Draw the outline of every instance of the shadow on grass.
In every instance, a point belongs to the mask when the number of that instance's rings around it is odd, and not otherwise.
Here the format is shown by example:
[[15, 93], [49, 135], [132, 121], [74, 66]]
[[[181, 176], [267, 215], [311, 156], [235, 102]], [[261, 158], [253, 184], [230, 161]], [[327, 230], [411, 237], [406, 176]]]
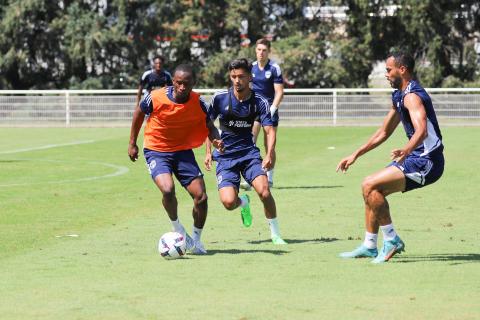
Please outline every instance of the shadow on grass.
[[226, 249], [224, 250], [208, 250], [208, 251], [207, 255], [224, 254], [231, 254], [233, 255], [238, 254], [259, 253], [267, 253], [275, 255], [282, 255], [288, 253], [288, 251], [280, 250], [272, 250], [252, 249]]
[[24, 162], [28, 160], [23, 160], [14, 159], [10, 160], [0, 160], [0, 163], [11, 163]]
[[480, 263], [480, 254], [474, 253], [470, 253], [468, 254], [440, 254], [409, 256], [410, 255], [400, 256], [396, 256], [397, 259], [390, 261], [394, 261], [398, 263], [402, 263], [425, 262], [451, 262], [450, 265], [455, 265], [467, 263]]
[[338, 188], [342, 188], [345, 186], [339, 185], [334, 185], [328, 186], [330, 185], [327, 185], [323, 186], [278, 186], [274, 186], [273, 189], [283, 190], [284, 189], [327, 189]]
[[[325, 238], [321, 237], [323, 238], [307, 239], [284, 239], [288, 244], [307, 243], [325, 243], [337, 241], [340, 239], [334, 238]], [[272, 241], [269, 239], [267, 240], [261, 240], [249, 241], [249, 243], [254, 244], [269, 243]]]

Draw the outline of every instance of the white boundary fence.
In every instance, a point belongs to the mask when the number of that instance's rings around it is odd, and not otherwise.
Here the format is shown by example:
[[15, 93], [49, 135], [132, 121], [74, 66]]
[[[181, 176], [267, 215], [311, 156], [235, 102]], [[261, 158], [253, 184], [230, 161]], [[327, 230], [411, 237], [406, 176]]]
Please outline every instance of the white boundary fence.
[[[129, 126], [136, 97], [136, 90], [0, 90], [0, 126]], [[280, 109], [281, 125], [291, 125], [295, 126], [304, 125], [378, 125], [389, 110], [392, 89], [285, 89], [285, 96]], [[432, 98], [437, 115], [441, 124], [470, 125], [480, 125], [480, 88], [451, 88], [445, 89], [431, 88], [427, 90]], [[202, 93], [208, 102], [216, 89], [199, 89], [194, 91]]]

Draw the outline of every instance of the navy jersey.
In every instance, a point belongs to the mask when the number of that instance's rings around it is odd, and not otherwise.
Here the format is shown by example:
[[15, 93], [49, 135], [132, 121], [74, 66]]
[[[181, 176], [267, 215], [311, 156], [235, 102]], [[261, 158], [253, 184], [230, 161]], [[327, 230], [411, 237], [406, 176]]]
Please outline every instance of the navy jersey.
[[269, 60], [265, 66], [264, 69], [260, 69], [257, 61], [252, 63], [252, 89], [255, 91], [260, 93], [268, 99], [270, 106], [274, 99], [275, 93], [274, 88], [274, 84], [283, 84], [283, 79], [280, 67], [278, 64], [270, 60]]
[[404, 105], [404, 98], [406, 94], [413, 93], [417, 95], [421, 99], [425, 109], [427, 117], [427, 133], [428, 135], [425, 139], [411, 154], [423, 157], [427, 157], [434, 152], [442, 152], [443, 148], [442, 137], [432, 102], [430, 97], [423, 87], [416, 81], [412, 80], [404, 91], [396, 90], [392, 93], [392, 101], [393, 105], [400, 117], [408, 139], [412, 137], [415, 132], [415, 129], [412, 123], [408, 109]]
[[140, 80], [140, 85], [149, 92], [154, 89], [173, 85], [171, 74], [165, 70], [161, 70], [159, 74], [158, 74], [152, 69], [145, 72], [142, 76]]
[[269, 109], [269, 104], [266, 98], [259, 94], [253, 91], [249, 99], [241, 102], [237, 99], [231, 89], [217, 92], [212, 99], [209, 109], [209, 116], [212, 121], [219, 118], [221, 132], [221, 137], [225, 146], [225, 151], [222, 155], [215, 151], [214, 158], [233, 158], [240, 157], [253, 150], [258, 150], [253, 141], [252, 128], [253, 122], [258, 115], [262, 126], [272, 126], [272, 121]]

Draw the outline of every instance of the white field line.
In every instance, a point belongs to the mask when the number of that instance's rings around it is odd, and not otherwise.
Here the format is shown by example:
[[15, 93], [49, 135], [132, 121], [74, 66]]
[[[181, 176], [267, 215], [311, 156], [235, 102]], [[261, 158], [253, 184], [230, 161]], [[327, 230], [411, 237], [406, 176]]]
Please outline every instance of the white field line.
[[12, 154], [25, 152], [41, 150], [53, 148], [66, 146], [70, 146], [83, 144], [92, 143], [96, 141], [94, 140], [87, 140], [83, 141], [76, 141], [68, 143], [58, 144], [52, 144], [35, 147], [25, 148], [7, 151], [0, 152], [0, 154]]
[[[126, 174], [130, 170], [126, 167], [113, 164], [110, 163], [100, 162], [87, 161], [82, 163], [98, 165], [108, 167], [117, 170], [112, 173], [104, 175], [98, 176], [93, 176], [81, 178], [73, 179], [66, 179], [50, 181], [38, 182], [13, 183], [11, 184], [0, 184], [0, 188], [2, 187], [19, 186], [34, 185], [45, 184], [58, 184], [74, 182], [79, 182], [90, 181], [114, 177]], [[35, 147], [0, 152], [0, 154], [12, 154], [46, 149], [59, 147], [68, 146], [91, 143], [95, 142], [95, 140], [86, 140], [84, 141], [77, 141], [68, 143], [60, 144], [53, 144]], [[18, 159], [21, 160], [39, 161], [54, 162], [71, 162], [71, 160], [60, 160], [38, 159]]]

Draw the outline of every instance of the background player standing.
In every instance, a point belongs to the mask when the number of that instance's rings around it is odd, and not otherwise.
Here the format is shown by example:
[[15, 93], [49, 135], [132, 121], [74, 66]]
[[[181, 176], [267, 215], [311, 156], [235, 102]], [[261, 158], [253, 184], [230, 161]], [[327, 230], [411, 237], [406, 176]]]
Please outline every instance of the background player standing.
[[[255, 50], [256, 56], [256, 60], [252, 65], [252, 89], [266, 97], [269, 103], [269, 110], [271, 114], [273, 131], [277, 132], [279, 121], [278, 109], [283, 97], [284, 91], [283, 76], [279, 65], [275, 62], [269, 59], [269, 55], [271, 47], [271, 42], [263, 38], [258, 40], [257, 39]], [[272, 163], [271, 167], [267, 172], [268, 182], [271, 188], [273, 185], [274, 168], [276, 163], [276, 153], [273, 149], [272, 156]], [[253, 131], [255, 144], [256, 143], [260, 130], [260, 120], [257, 118], [254, 124]], [[267, 139], [264, 133], [264, 145], [266, 151], [267, 149]]]
[[173, 86], [171, 74], [167, 71], [163, 69], [163, 66], [165, 61], [164, 57], [160, 56], [155, 56], [152, 61], [153, 65], [153, 68], [147, 71], [145, 71], [140, 79], [140, 81], [137, 93], [137, 97], [136, 106], [140, 103], [142, 95], [144, 89], [149, 93], [154, 89], [161, 88], [167, 86]]

